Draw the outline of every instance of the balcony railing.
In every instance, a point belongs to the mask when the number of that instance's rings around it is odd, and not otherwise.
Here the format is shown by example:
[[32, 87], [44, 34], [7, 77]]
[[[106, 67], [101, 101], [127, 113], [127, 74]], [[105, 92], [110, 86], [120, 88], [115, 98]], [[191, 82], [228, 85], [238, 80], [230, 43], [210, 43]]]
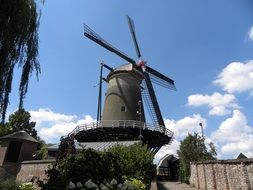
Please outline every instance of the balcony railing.
[[76, 134], [80, 131], [93, 129], [103, 127], [112, 127], [133, 128], [137, 128], [145, 130], [145, 129], [159, 132], [172, 138], [173, 136], [173, 132], [168, 129], [165, 128], [165, 126], [149, 124], [149, 123], [142, 122], [134, 120], [107, 120], [105, 121], [100, 121], [83, 124], [77, 126], [69, 135]]

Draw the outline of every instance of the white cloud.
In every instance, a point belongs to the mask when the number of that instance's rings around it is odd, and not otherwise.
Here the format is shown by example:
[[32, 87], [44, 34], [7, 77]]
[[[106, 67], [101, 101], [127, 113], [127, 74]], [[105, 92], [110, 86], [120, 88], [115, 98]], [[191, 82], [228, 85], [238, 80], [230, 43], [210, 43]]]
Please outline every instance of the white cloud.
[[228, 143], [226, 144], [222, 147], [221, 151], [223, 154], [232, 155], [233, 159], [234, 158], [240, 154], [238, 153], [242, 153], [241, 152], [247, 156], [248, 157], [253, 157], [253, 149], [250, 147], [253, 147], [253, 138], [245, 140], [243, 140], [240, 142]]
[[58, 113], [54, 113], [53, 111], [48, 108], [41, 108], [36, 111], [31, 110], [31, 111], [28, 112], [31, 114], [31, 119], [32, 121], [36, 121], [38, 127], [39, 124], [40, 126], [42, 122], [59, 123], [63, 123], [70, 122], [76, 119], [78, 117], [75, 115], [66, 115]]
[[[39, 130], [39, 136], [44, 140], [51, 143], [55, 141], [54, 140], [58, 139], [62, 136], [64, 136], [71, 132], [77, 125], [73, 122], [68, 123], [55, 124], [52, 126], [48, 127], [44, 127]], [[59, 142], [58, 140], [57, 142]]]
[[237, 62], [233, 62], [231, 63], [223, 69], [221, 73], [217, 76], [217, 78], [213, 83], [221, 87], [225, 91], [230, 92], [228, 93], [240, 92], [244, 92], [248, 91], [252, 96], [253, 94], [253, 60], [251, 60], [245, 63]]
[[201, 128], [198, 123], [202, 123], [204, 129], [206, 126], [206, 119], [202, 118], [201, 115], [197, 114], [193, 114], [195, 115], [184, 117], [184, 118], [177, 121], [173, 120], [165, 119], [165, 123], [166, 127], [167, 128], [174, 132], [174, 135], [178, 140], [183, 138], [189, 134], [187, 133], [193, 133], [195, 132], [201, 134]]
[[82, 124], [87, 123], [95, 121], [94, 120], [91, 116], [87, 115], [82, 119], [77, 120], [79, 118], [75, 115], [67, 115], [53, 112], [53, 111], [47, 108], [41, 108], [36, 111], [29, 111], [31, 115], [31, 119], [32, 121], [36, 121], [36, 130], [37, 130], [40, 137], [48, 143], [58, 143], [61, 136], [64, 136], [71, 132], [76, 126]]
[[193, 114], [195, 115], [185, 117], [182, 119], [175, 121], [176, 120], [165, 119], [164, 121], [166, 128], [167, 128], [173, 132], [174, 132], [174, 136], [175, 138], [172, 143], [171, 145], [167, 145], [162, 147], [155, 156], [154, 164], [155, 163], [157, 164], [162, 157], [167, 154], [172, 154], [177, 155], [177, 150], [179, 149], [180, 141], [181, 140], [185, 138], [188, 134], [189, 133], [194, 134], [192, 133], [196, 133], [201, 134], [201, 128], [198, 123], [202, 123], [204, 129], [206, 126], [206, 119], [202, 118], [199, 114]]
[[253, 26], [251, 26], [250, 31], [249, 29], [248, 36], [249, 40], [253, 40]]
[[219, 93], [216, 92], [211, 95], [207, 95], [197, 94], [191, 95], [188, 97], [188, 101], [187, 105], [192, 106], [207, 106], [211, 109], [209, 112], [210, 115], [225, 115], [231, 112], [229, 108], [238, 108], [238, 105], [234, 102], [236, 102], [236, 99], [234, 95], [230, 94], [225, 94], [223, 95]]
[[253, 156], [253, 128], [248, 125], [246, 116], [238, 110], [234, 110], [233, 112], [233, 116], [223, 121], [217, 130], [211, 134], [211, 139], [219, 144], [221, 148], [220, 149], [221, 153], [223, 156], [233, 158], [241, 152], [246, 154], [249, 156]]

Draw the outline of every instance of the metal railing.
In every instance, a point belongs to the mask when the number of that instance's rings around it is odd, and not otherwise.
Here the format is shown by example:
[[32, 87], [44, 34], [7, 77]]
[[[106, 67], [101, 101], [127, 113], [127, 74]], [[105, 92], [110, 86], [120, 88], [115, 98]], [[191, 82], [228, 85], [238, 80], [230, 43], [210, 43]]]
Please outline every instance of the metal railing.
[[164, 134], [172, 138], [173, 136], [173, 132], [168, 129], [164, 126], [147, 123], [134, 120], [108, 120], [104, 121], [100, 121], [83, 124], [77, 126], [69, 135], [74, 135], [81, 131], [86, 130], [98, 128], [103, 127], [120, 127], [124, 128], [128, 127], [133, 128], [137, 128], [145, 130], [146, 129], [159, 132]]

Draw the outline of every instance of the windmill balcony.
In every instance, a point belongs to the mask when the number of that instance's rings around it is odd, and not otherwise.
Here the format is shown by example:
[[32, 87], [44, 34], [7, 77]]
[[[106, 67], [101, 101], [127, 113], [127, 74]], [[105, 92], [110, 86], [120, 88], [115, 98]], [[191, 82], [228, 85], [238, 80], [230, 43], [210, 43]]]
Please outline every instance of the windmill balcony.
[[168, 129], [167, 130], [164, 126], [151, 124], [152, 123], [147, 123], [134, 120], [107, 120], [105, 121], [100, 121], [88, 123], [77, 125], [77, 127], [68, 135], [76, 135], [78, 132], [92, 129], [106, 127], [110, 127], [115, 128], [113, 127], [118, 127], [127, 128], [125, 127], [138, 128], [144, 130], [146, 129], [159, 132], [170, 137], [174, 136], [173, 135], [173, 132]]

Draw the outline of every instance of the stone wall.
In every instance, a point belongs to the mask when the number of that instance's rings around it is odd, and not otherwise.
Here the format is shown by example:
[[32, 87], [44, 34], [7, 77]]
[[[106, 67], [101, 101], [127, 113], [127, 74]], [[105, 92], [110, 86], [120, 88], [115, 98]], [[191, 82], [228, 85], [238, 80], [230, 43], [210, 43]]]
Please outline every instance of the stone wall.
[[52, 166], [53, 162], [56, 162], [53, 160], [34, 160], [30, 161], [22, 161], [24, 162], [14, 164], [8, 163], [1, 166], [0, 167], [0, 180], [2, 180], [8, 178], [13, 178], [20, 182], [28, 182], [33, 178], [40, 178], [40, 180], [44, 180], [47, 178], [45, 172], [48, 168]]
[[8, 178], [8, 179], [11, 178], [13, 179], [13, 177], [14, 179], [17, 173], [18, 167], [16, 163], [7, 163], [1, 166], [0, 167], [0, 181], [1, 181]]
[[1, 142], [0, 140], [0, 167], [3, 163], [5, 158], [5, 154], [6, 154], [9, 143], [10, 142], [3, 141], [5, 142]]
[[47, 170], [51, 167], [54, 160], [35, 160], [31, 161], [23, 161], [20, 166], [19, 170], [16, 176], [16, 180], [20, 182], [25, 182], [29, 181], [33, 178], [40, 178], [40, 180], [46, 180], [47, 178], [45, 172]]
[[236, 189], [244, 190], [248, 190], [253, 189], [253, 159], [238, 159], [236, 160], [223, 160], [213, 161], [197, 162], [191, 163], [191, 171], [190, 184], [195, 187], [199, 189], [208, 190], [218, 190], [222, 189], [227, 190], [238, 190]]

